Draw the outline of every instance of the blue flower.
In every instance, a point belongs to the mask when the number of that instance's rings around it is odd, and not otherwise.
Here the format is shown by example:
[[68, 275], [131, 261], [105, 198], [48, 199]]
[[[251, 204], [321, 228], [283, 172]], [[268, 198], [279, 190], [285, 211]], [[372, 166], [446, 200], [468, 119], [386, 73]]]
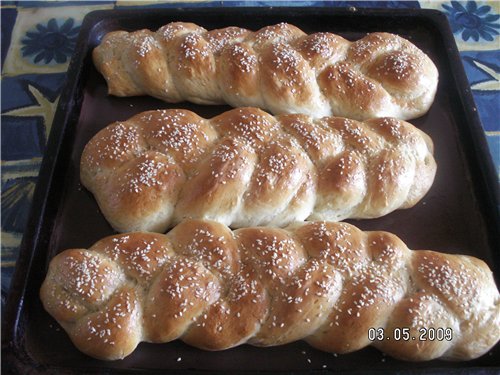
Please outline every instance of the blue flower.
[[36, 30], [28, 31], [25, 38], [21, 41], [23, 45], [21, 49], [24, 57], [29, 56], [34, 58], [33, 62], [38, 63], [43, 60], [45, 64], [50, 64], [54, 59], [57, 64], [65, 63], [71, 55], [75, 47], [80, 26], [74, 27], [74, 18], [69, 18], [59, 27], [57, 20], [53, 18], [48, 21], [46, 26], [39, 24], [36, 25]]
[[500, 34], [497, 30], [500, 26], [497, 22], [500, 17], [500, 15], [488, 14], [491, 10], [491, 7], [486, 5], [478, 8], [475, 1], [468, 1], [465, 7], [457, 1], [451, 1], [451, 6], [444, 4], [441, 6], [448, 11], [447, 13], [453, 33], [462, 33], [461, 36], [464, 41], [468, 41], [470, 37], [475, 41], [479, 41], [479, 37], [489, 41], [493, 41], [495, 35]]

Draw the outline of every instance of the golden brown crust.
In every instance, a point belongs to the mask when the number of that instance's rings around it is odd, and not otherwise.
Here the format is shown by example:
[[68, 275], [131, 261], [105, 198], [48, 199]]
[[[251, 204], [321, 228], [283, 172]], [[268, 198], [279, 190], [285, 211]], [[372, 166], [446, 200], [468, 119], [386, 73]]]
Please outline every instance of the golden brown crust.
[[112, 124], [98, 133], [85, 147], [81, 161], [81, 178], [83, 185], [93, 192], [106, 218], [117, 231], [143, 230], [163, 232], [169, 227], [186, 218], [201, 218], [219, 221], [234, 227], [265, 225], [283, 226], [291, 222], [307, 219], [338, 220], [345, 218], [368, 218], [382, 216], [398, 208], [413, 206], [425, 195], [433, 182], [436, 166], [432, 154], [432, 143], [428, 136], [408, 123], [390, 118], [375, 119], [364, 122], [332, 117], [317, 119], [304, 115], [285, 115], [274, 117], [256, 108], [242, 108], [229, 111], [208, 120], [186, 110], [160, 110], [141, 113], [126, 121]]
[[[86, 354], [108, 360], [122, 358], [130, 354], [141, 341], [162, 342], [180, 339], [191, 345], [208, 350], [221, 350], [245, 343], [260, 346], [278, 345], [302, 339], [319, 349], [336, 353], [348, 353], [372, 344], [392, 356], [406, 360], [420, 361], [438, 358], [464, 360], [475, 358], [487, 352], [500, 338], [500, 297], [490, 270], [482, 260], [466, 256], [443, 254], [430, 251], [410, 251], [400, 239], [388, 232], [364, 232], [346, 223], [321, 222], [297, 223], [285, 229], [261, 227], [246, 228], [232, 231], [221, 223], [188, 219], [166, 235], [140, 232], [107, 237], [88, 249], [66, 250], [53, 259], [40, 293], [45, 309], [61, 324], [77, 347]], [[452, 329], [451, 339], [420, 339], [421, 330]], [[369, 340], [369, 328], [384, 328], [389, 340]], [[414, 339], [396, 339], [394, 334], [405, 328]]]
[[157, 31], [141, 30], [133, 32], [115, 31], [106, 35], [101, 43], [93, 52], [94, 63], [107, 81], [110, 94], [118, 96], [150, 95], [172, 103], [186, 100], [201, 104], [227, 103], [235, 107], [253, 106], [268, 110], [273, 114], [304, 113], [314, 117], [343, 116], [360, 120], [377, 117], [415, 118], [426, 113], [434, 99], [438, 81], [437, 69], [428, 56], [407, 40], [390, 33], [372, 33], [353, 43], [337, 35], [329, 33], [306, 34], [295, 26], [284, 23], [265, 27], [255, 32], [235, 27], [208, 31], [201, 27], [190, 23], [175, 22], [165, 25]]

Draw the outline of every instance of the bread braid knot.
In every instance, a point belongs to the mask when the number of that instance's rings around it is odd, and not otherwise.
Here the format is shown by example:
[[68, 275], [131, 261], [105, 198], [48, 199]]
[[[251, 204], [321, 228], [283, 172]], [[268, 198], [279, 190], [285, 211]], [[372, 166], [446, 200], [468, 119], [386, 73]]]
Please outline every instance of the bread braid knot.
[[[470, 256], [451, 255], [428, 251], [410, 251], [400, 239], [388, 232], [364, 232], [346, 223], [322, 222], [297, 223], [285, 229], [261, 227], [245, 228], [233, 231], [218, 222], [189, 220], [180, 224], [166, 235], [141, 232], [106, 237], [88, 249], [65, 250], [53, 259], [41, 290], [41, 296], [45, 309], [62, 325], [78, 349], [91, 356], [111, 360], [128, 356], [141, 341], [163, 343], [178, 339], [196, 347], [209, 350], [222, 350], [245, 343], [258, 346], [274, 346], [302, 340], [321, 350], [338, 353], [352, 352], [371, 345], [396, 358], [418, 361], [440, 358], [455, 360], [471, 359], [486, 353], [500, 338], [500, 297], [490, 270], [484, 262]], [[448, 329], [453, 335], [447, 340], [420, 340], [421, 330]], [[370, 328], [383, 328], [390, 340], [370, 341]], [[397, 339], [391, 333], [403, 328], [409, 331], [409, 339]]]
[[413, 44], [403, 38], [393, 34], [378, 32], [352, 42], [332, 33], [317, 33], [308, 35], [293, 25], [284, 23], [265, 27], [256, 32], [234, 27], [209, 31], [192, 23], [175, 22], [167, 24], [155, 32], [143, 30], [133, 32], [115, 31], [107, 34], [93, 52], [94, 64], [107, 81], [109, 93], [118, 96], [148, 95], [173, 103], [185, 100], [200, 104], [215, 104], [226, 103], [234, 107], [255, 106], [275, 114], [301, 113], [316, 117], [341, 116], [360, 120], [379, 117], [393, 117], [403, 119], [417, 118], [427, 112], [433, 101], [437, 89], [438, 72], [430, 58]]
[[284, 226], [291, 222], [303, 220], [340, 220], [346, 218], [370, 218], [382, 216], [396, 209], [411, 207], [425, 195], [432, 184], [436, 171], [432, 142], [428, 136], [408, 123], [391, 118], [372, 119], [364, 122], [332, 117], [318, 119], [296, 114], [274, 117], [256, 108], [243, 108], [229, 111], [207, 120], [187, 110], [160, 110], [141, 113], [125, 121], [112, 124], [99, 132], [85, 147], [81, 160], [81, 181], [95, 196], [104, 215], [117, 231], [149, 231], [164, 232], [171, 226], [187, 218], [198, 218], [215, 220], [234, 227], [263, 225]]

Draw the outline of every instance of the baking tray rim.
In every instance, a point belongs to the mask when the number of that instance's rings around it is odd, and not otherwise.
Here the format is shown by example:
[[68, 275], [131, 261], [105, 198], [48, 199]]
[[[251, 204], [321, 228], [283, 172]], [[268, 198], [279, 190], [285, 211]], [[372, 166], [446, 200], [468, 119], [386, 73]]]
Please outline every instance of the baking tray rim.
[[[462, 103], [470, 137], [474, 150], [474, 160], [469, 161], [479, 168], [480, 181], [475, 181], [474, 187], [478, 186], [488, 195], [483, 198], [488, 209], [484, 212], [487, 228], [500, 224], [500, 195], [495, 169], [476, 107], [458, 50], [446, 16], [438, 10], [426, 9], [405, 9], [310, 7], [189, 7], [176, 8], [157, 8], [96, 10], [88, 13], [83, 20], [76, 47], [67, 71], [66, 79], [54, 117], [53, 124], [61, 124], [52, 128], [43, 157], [28, 219], [21, 243], [18, 258], [12, 280], [2, 323], [2, 353], [5, 357], [2, 363], [2, 370], [9, 363], [16, 368], [22, 367], [40, 371], [49, 370], [82, 373], [78, 368], [41, 365], [35, 362], [22, 348], [22, 334], [18, 326], [24, 306], [24, 298], [28, 286], [34, 258], [39, 255], [40, 235], [45, 226], [52, 227], [52, 223], [46, 223], [47, 200], [54, 181], [54, 175], [65, 133], [69, 125], [77, 122], [82, 103], [81, 96], [83, 89], [82, 81], [85, 64], [92, 46], [91, 35], [101, 22], [120, 19], [145, 17], [152, 12], [189, 14], [193, 13], [246, 12], [259, 12], [264, 17], [269, 15], [286, 17], [290, 12], [313, 13], [318, 12], [334, 16], [388, 17], [396, 15], [414, 18], [423, 17], [439, 31], [443, 42], [447, 45], [446, 54], [455, 86], [466, 90], [457, 90], [457, 94]], [[471, 373], [491, 370], [491, 367], [471, 367], [460, 370]], [[107, 371], [120, 373], [139, 370], [110, 368]], [[104, 368], [84, 368], [85, 372], [101, 372]], [[204, 370], [183, 370], [184, 373], [208, 373]], [[438, 372], [454, 371], [456, 368], [439, 367]], [[411, 371], [417, 373], [429, 372], [433, 370], [424, 368]], [[139, 369], [147, 373], [158, 372], [153, 369]], [[498, 232], [496, 244], [500, 243], [500, 235]], [[498, 255], [494, 260], [498, 270]], [[386, 373], [392, 370], [372, 371]], [[491, 238], [489, 243], [495, 242], [495, 238]]]

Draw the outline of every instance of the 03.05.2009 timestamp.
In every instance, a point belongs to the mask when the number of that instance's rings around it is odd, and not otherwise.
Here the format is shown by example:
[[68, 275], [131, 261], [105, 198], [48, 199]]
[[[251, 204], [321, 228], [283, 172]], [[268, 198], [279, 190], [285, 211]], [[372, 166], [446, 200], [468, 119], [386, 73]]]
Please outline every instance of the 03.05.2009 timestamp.
[[397, 327], [388, 332], [384, 328], [380, 327], [376, 328], [372, 327], [368, 329], [368, 339], [371, 341], [389, 341], [387, 340], [401, 341], [452, 341], [453, 337], [453, 329], [448, 327], [447, 328], [441, 327], [436, 328], [432, 327], [424, 328], [422, 327], [418, 329], [418, 332], [414, 332], [407, 327], [399, 328]]

